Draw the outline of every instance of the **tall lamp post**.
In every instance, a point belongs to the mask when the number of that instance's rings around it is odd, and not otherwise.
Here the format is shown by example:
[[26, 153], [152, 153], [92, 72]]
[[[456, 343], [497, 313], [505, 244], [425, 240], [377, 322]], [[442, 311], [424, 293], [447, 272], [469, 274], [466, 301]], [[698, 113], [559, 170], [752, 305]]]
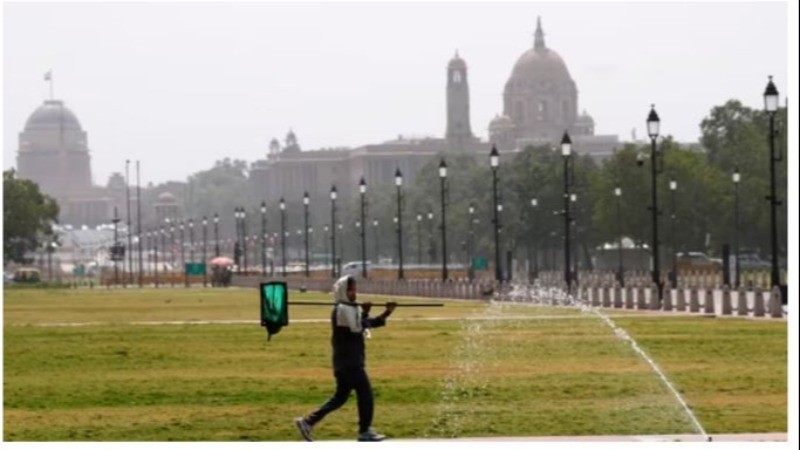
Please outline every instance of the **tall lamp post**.
[[418, 213], [416, 218], [417, 218], [417, 256], [418, 256], [417, 260], [417, 264], [420, 265], [422, 264], [422, 252], [421, 248], [422, 248], [421, 244], [422, 240], [421, 228], [421, 224], [423, 216]]
[[434, 239], [433, 232], [433, 224], [434, 214], [431, 208], [427, 213], [428, 223], [428, 242], [429, 264], [433, 265], [435, 257]]
[[379, 261], [379, 222], [377, 218], [373, 218], [374, 236], [374, 240], [375, 256], [374, 260], [377, 265]]
[[561, 148], [564, 164], [564, 237], [565, 241], [564, 252], [564, 277], [568, 292], [571, 292], [572, 275], [570, 256], [570, 223], [571, 219], [570, 214], [570, 186], [572, 185], [571, 160], [571, 139], [566, 131], [562, 137]]
[[669, 185], [671, 196], [671, 211], [670, 222], [671, 228], [670, 232], [671, 236], [672, 258], [672, 271], [671, 284], [672, 288], [677, 288], [678, 275], [677, 270], [677, 257], [676, 238], [675, 229], [677, 216], [676, 213], [676, 199], [677, 181], [674, 179], [670, 179]]
[[329, 225], [325, 224], [323, 229], [324, 233], [323, 237], [324, 249], [324, 253], [329, 256], [328, 247], [328, 239]]
[[490, 166], [492, 171], [493, 189], [493, 217], [495, 244], [495, 277], [497, 282], [502, 282], [502, 276], [500, 250], [499, 227], [500, 226], [499, 222], [498, 187], [498, 177], [497, 173], [499, 164], [499, 153], [495, 145], [493, 145], [490, 155]]
[[310, 203], [308, 192], [304, 192], [303, 202], [304, 208], [304, 237], [305, 259], [305, 274], [306, 278], [310, 277], [310, 270], [309, 265], [310, 263], [309, 256], [309, 201]]
[[180, 241], [181, 261], [181, 269], [184, 274], [184, 279], [185, 287], [189, 287], [188, 274], [186, 270], [185, 259], [185, 248], [184, 244], [185, 240], [183, 219], [179, 223], [179, 237]]
[[652, 240], [652, 281], [657, 287], [659, 301], [663, 300], [663, 288], [660, 278], [660, 265], [659, 252], [658, 229], [657, 175], [661, 172], [660, 161], [660, 155], [658, 155], [656, 141], [659, 134], [660, 124], [660, 120], [654, 108], [651, 104], [651, 110], [648, 115], [646, 123], [647, 123], [648, 134], [651, 140], [651, 204]]
[[266, 226], [266, 205], [265, 201], [262, 201], [261, 206], [261, 213], [262, 217], [261, 226], [261, 249], [262, 271], [262, 276], [266, 275], [266, 241], [267, 237]]
[[207, 259], [207, 225], [208, 221], [206, 216], [203, 216], [202, 222], [203, 228], [202, 234], [203, 242], [203, 252], [202, 261], [204, 273], [203, 274], [203, 284], [205, 288], [207, 285], [207, 271], [206, 267]]
[[367, 277], [366, 247], [365, 216], [365, 196], [367, 187], [366, 182], [363, 176], [362, 177], [359, 184], [360, 199], [361, 221], [360, 221], [362, 252], [362, 277], [366, 279]]
[[238, 253], [237, 248], [240, 248], [239, 239], [240, 241], [239, 213], [238, 206], [234, 208], [235, 230], [235, 238], [233, 247], [232, 252], [234, 263], [237, 268], [237, 273], [241, 273], [241, 268], [239, 252]]
[[769, 76], [769, 81], [764, 93], [765, 109], [769, 116], [769, 134], [770, 158], [770, 194], [769, 198], [771, 209], [771, 262], [772, 266], [771, 273], [771, 286], [780, 286], [780, 277], [778, 257], [777, 212], [777, 207], [780, 203], [776, 195], [776, 163], [782, 160], [781, 155], [776, 155], [775, 146], [775, 139], [776, 135], [775, 126], [775, 118], [778, 108], [778, 98], [779, 94], [772, 80], [772, 76]]
[[735, 270], [734, 287], [738, 289], [740, 285], [740, 272], [739, 249], [739, 191], [740, 173], [737, 165], [734, 170], [732, 177], [734, 188], [734, 246]]
[[469, 239], [468, 244], [468, 270], [467, 272], [469, 281], [472, 282], [474, 278], [473, 260], [474, 256], [474, 233], [473, 229], [474, 225], [474, 217], [475, 209], [474, 204], [470, 201], [468, 208], [469, 217], [468, 230]]
[[130, 284], [133, 284], [133, 242], [132, 240], [133, 236], [131, 216], [130, 193], [130, 187], [129, 170], [130, 160], [126, 160], [125, 165], [126, 197], [127, 221], [127, 230], [128, 246], [127, 250], [128, 256], [128, 266], [129, 280]]
[[219, 218], [217, 213], [215, 211], [213, 219], [214, 225], [214, 230], [215, 252], [215, 257], [216, 257], [220, 256], [219, 235], [218, 230], [218, 226]]
[[[172, 275], [170, 278], [170, 282], [171, 286], [174, 286], [175, 260], [175, 227], [174, 221], [172, 222], [168, 222], [170, 226], [170, 261], [172, 268]], [[168, 221], [171, 219], [167, 219]]]
[[447, 281], [448, 277], [447, 258], [448, 260], [447, 246], [446, 223], [446, 202], [447, 186], [446, 182], [447, 176], [447, 166], [445, 160], [442, 159], [439, 166], [439, 175], [441, 183], [441, 200], [442, 222], [442, 247], [443, 251], [442, 258], [442, 280]]
[[402, 219], [402, 210], [403, 208], [402, 203], [403, 199], [402, 195], [403, 175], [398, 167], [395, 174], [395, 181], [397, 193], [397, 217], [396, 217], [398, 228], [397, 226], [398, 240], [398, 255], [399, 259], [398, 272], [398, 280], [404, 280], [403, 255]]
[[331, 274], [332, 278], [337, 278], [336, 261], [336, 208], [337, 190], [335, 185], [332, 185], [330, 190], [331, 208], [331, 259], [332, 263]]
[[281, 197], [279, 203], [281, 214], [281, 242], [282, 250], [281, 254], [282, 258], [282, 275], [285, 279], [286, 275], [286, 233], [285, 229], [286, 223], [285, 210], [286, 206], [283, 197]]
[[618, 184], [613, 191], [616, 198], [617, 227], [618, 241], [618, 257], [617, 280], [620, 286], [624, 286], [624, 273], [623, 258], [622, 225], [621, 202], [622, 189]]
[[248, 269], [248, 246], [247, 244], [246, 211], [245, 207], [241, 206], [240, 209], [241, 222], [242, 232], [242, 238], [243, 248], [242, 250], [244, 271], [246, 276]]
[[533, 258], [532, 279], [534, 280], [538, 278], [538, 238], [539, 234], [538, 223], [538, 216], [537, 212], [538, 206], [538, 198], [532, 198], [531, 200], [533, 231], [531, 232], [531, 236], [533, 240]]
[[194, 250], [195, 252], [194, 233], [194, 222], [193, 218], [190, 218], [189, 221], [190, 243], [190, 262], [193, 264], [195, 261], [195, 257]]
[[114, 209], [113, 228], [113, 237], [114, 243], [112, 253], [114, 268], [114, 278], [115, 288], [119, 283], [119, 275], [118, 271], [119, 251], [118, 253], [119, 246], [117, 232], [117, 225], [120, 220], [117, 214], [117, 208], [115, 205]]

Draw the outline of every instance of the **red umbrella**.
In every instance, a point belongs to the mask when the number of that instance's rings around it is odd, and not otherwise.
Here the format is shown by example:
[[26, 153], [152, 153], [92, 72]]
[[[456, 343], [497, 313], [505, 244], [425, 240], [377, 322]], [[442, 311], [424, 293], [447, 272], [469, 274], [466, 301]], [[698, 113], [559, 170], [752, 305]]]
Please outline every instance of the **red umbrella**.
[[215, 266], [232, 266], [235, 262], [230, 258], [223, 256], [219, 256], [214, 258], [210, 261], [210, 265]]

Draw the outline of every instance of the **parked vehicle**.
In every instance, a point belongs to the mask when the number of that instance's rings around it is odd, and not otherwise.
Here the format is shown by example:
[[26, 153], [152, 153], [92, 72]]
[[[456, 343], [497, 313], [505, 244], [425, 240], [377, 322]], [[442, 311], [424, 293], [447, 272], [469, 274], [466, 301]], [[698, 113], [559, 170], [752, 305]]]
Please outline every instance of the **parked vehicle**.
[[705, 253], [699, 252], [684, 252], [678, 254], [676, 261], [677, 269], [681, 271], [705, 271], [709, 270], [714, 271], [721, 270], [722, 266], [721, 262], [708, 257]]
[[739, 266], [741, 270], [767, 270], [771, 269], [771, 263], [768, 262], [760, 258], [756, 253], [752, 253], [739, 254]]
[[[353, 261], [345, 264], [342, 268], [342, 275], [351, 275], [356, 276], [361, 274], [362, 268], [362, 261]], [[369, 271], [371, 267], [371, 263], [367, 260], [366, 265], [367, 271]]]

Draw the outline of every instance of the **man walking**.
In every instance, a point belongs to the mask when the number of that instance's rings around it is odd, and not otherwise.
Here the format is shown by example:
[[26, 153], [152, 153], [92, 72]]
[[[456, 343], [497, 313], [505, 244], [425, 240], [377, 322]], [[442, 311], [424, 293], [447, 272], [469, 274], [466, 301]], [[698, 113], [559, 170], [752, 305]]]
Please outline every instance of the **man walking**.
[[313, 440], [311, 433], [312, 428], [328, 414], [341, 407], [347, 400], [352, 390], [356, 391], [358, 404], [359, 424], [358, 441], [381, 441], [386, 437], [371, 428], [374, 404], [371, 386], [365, 367], [365, 336], [369, 338], [369, 329], [384, 326], [387, 318], [391, 315], [397, 305], [394, 301], [387, 303], [385, 311], [377, 317], [369, 318], [369, 312], [372, 305], [368, 302], [356, 304], [356, 280], [350, 275], [338, 279], [333, 286], [335, 304], [331, 316], [332, 331], [333, 367], [336, 384], [336, 390], [332, 397], [317, 410], [304, 417], [296, 418], [294, 422], [302, 437], [309, 442]]

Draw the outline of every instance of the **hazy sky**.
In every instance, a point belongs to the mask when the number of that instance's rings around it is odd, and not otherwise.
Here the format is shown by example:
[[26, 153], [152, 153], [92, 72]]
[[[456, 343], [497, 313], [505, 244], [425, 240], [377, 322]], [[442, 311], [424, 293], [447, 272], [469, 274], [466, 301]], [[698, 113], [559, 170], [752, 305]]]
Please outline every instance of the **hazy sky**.
[[445, 127], [445, 67], [457, 49], [469, 66], [472, 131], [486, 139], [488, 122], [502, 109], [502, 89], [518, 56], [532, 46], [536, 17], [541, 15], [547, 46], [561, 54], [579, 90], [579, 107], [594, 116], [597, 134], [617, 134], [626, 141], [636, 127], [641, 138], [650, 103], [655, 103], [662, 120], [662, 131], [684, 141], [697, 141], [700, 122], [713, 106], [734, 98], [760, 108], [768, 74], [773, 74], [782, 97], [787, 94], [788, 44], [786, 3], [590, 3], [304, 3], [300, 4], [134, 3], [4, 3], [3, 82], [4, 169], [15, 165], [19, 134], [30, 114], [49, 96], [43, 73], [52, 68], [56, 96], [75, 112], [88, 135], [95, 183], [105, 185], [111, 172], [124, 170], [124, 159], [142, 160], [142, 183], [180, 180], [226, 156], [251, 161], [264, 158], [270, 138], [282, 139], [292, 127], [304, 149], [377, 143], [403, 135], [443, 135]]

